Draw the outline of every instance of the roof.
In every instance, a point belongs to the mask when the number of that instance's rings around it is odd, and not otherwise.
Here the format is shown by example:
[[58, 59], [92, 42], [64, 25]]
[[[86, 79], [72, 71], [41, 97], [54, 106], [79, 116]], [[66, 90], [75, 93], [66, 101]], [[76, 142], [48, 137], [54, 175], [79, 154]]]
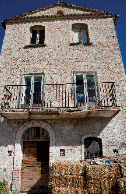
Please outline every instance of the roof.
[[[5, 20], [1, 22], [4, 29], [6, 29], [6, 25], [8, 22], [11, 23], [19, 22], [24, 21], [39, 20], [43, 20], [64, 18], [68, 19], [77, 17], [80, 18], [113, 18], [114, 20], [115, 26], [117, 22], [119, 16], [112, 13], [109, 13], [105, 11], [101, 11], [96, 9], [88, 8], [84, 6], [85, 7], [70, 4], [60, 1], [59, 0], [56, 4], [47, 6], [45, 7], [39, 8], [35, 10], [24, 13]], [[79, 10], [84, 12], [80, 14], [75, 13], [73, 14], [64, 14], [46, 15], [40, 15], [42, 16], [36, 15], [38, 16], [34, 15], [34, 14], [39, 12], [48, 10], [49, 9], [53, 8], [56, 7], [65, 7], [70, 9], [74, 9]]]

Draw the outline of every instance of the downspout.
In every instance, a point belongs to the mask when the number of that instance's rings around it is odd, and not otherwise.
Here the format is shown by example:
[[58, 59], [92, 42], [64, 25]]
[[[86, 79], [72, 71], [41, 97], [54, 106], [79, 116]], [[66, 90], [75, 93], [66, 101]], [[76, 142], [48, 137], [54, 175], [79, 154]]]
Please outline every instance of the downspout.
[[15, 134], [14, 146], [13, 159], [13, 164], [12, 177], [11, 190], [12, 191], [13, 178], [14, 170], [14, 165], [15, 153], [15, 144], [16, 136], [18, 129], [17, 130]]

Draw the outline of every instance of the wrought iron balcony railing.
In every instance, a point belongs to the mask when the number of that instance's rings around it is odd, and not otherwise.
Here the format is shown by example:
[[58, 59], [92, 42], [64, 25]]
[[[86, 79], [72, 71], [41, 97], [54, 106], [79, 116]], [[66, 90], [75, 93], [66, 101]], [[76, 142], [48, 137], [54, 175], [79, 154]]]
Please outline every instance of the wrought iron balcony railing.
[[74, 83], [62, 84], [46, 84], [42, 86], [39, 90], [32, 91], [30, 85], [7, 85], [4, 87], [3, 94], [3, 99], [2, 97], [3, 102], [1, 104], [1, 109], [17, 109], [38, 108], [42, 109], [63, 108], [81, 108], [86, 110], [90, 109], [107, 108], [116, 108], [117, 106], [116, 94], [115, 83], [113, 82], [102, 82], [97, 85], [92, 89], [88, 88], [87, 84], [85, 82], [82, 87], [82, 85], [78, 86]]

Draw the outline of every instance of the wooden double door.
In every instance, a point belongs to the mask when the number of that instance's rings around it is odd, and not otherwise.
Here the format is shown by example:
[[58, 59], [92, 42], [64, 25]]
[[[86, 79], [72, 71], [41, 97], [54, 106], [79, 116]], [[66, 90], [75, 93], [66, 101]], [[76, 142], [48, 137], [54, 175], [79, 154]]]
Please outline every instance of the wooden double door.
[[48, 186], [49, 168], [49, 141], [24, 141], [23, 144], [23, 157], [21, 173], [21, 192], [28, 193], [42, 193]]

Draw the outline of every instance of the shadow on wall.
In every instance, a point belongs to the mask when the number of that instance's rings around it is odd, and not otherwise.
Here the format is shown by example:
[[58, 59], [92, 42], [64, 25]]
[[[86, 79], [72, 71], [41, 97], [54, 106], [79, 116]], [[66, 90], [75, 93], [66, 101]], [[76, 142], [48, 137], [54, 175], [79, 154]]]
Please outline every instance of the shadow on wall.
[[[80, 137], [85, 135], [92, 134], [96, 134], [98, 137], [100, 134], [104, 129], [110, 122], [113, 119], [111, 118], [77, 118], [79, 119], [73, 118], [75, 119], [68, 119], [54, 120], [56, 121], [51, 120], [52, 124], [51, 122], [52, 127], [56, 132], [56, 140], [57, 138], [56, 146], [62, 146], [62, 141], [64, 146], [70, 146], [70, 140], [71, 142], [71, 147], [72, 145], [73, 141], [75, 146], [78, 146], [78, 143], [80, 143]], [[3, 146], [7, 147], [8, 145], [13, 146], [15, 141], [16, 134], [19, 127], [20, 125], [21, 127], [24, 123], [28, 122], [27, 120], [22, 122], [18, 121], [7, 121], [6, 119], [2, 119], [4, 120], [0, 122], [0, 132], [1, 136], [0, 141], [0, 146]], [[65, 140], [64, 142], [64, 138], [66, 138]], [[49, 122], [47, 121], [46, 121], [47, 123]], [[72, 132], [72, 136], [71, 134]], [[77, 138], [77, 142], [76, 140]], [[69, 145], [68, 143], [69, 141]]]
[[7, 147], [8, 145], [12, 146], [10, 145], [14, 146], [15, 138], [17, 130], [17, 125], [13, 125], [17, 123], [15, 122], [9, 121], [6, 119], [0, 116], [0, 146], [2, 146]]

